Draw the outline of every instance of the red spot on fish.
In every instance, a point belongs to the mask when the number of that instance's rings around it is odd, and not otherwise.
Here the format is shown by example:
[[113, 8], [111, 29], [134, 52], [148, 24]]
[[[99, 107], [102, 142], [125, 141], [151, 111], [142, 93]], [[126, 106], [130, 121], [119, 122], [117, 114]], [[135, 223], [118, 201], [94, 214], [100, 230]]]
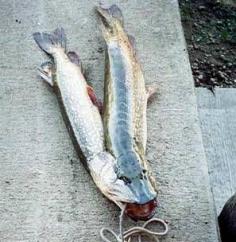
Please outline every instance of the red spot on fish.
[[139, 220], [144, 220], [144, 221], [148, 220], [154, 216], [156, 208], [158, 204], [156, 199], [154, 199], [144, 204], [131, 203], [127, 203], [126, 207], [125, 212], [130, 218], [136, 221]]
[[93, 104], [98, 107], [98, 109], [101, 115], [103, 112], [103, 105], [101, 101], [102, 100], [100, 100], [97, 98], [95, 93], [92, 87], [91, 86], [87, 86], [87, 91], [90, 98]]

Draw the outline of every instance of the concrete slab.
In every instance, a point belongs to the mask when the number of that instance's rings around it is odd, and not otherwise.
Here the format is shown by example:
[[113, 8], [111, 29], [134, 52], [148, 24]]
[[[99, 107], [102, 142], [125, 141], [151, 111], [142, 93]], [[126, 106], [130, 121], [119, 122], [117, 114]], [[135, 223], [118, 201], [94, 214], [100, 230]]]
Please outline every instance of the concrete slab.
[[216, 209], [218, 216], [225, 203], [236, 191], [236, 146], [236, 124], [235, 120], [236, 114], [236, 89], [226, 88], [216, 88], [215, 92], [215, 96], [208, 90], [201, 88], [197, 88], [196, 91], [198, 99], [199, 115], [200, 115], [201, 125], [203, 136], [203, 141], [209, 166], [210, 178]]
[[[85, 66], [89, 71], [89, 78], [93, 83], [96, 90], [102, 95], [103, 85], [104, 53], [98, 50], [105, 47], [96, 20], [93, 8], [99, 1], [73, 0], [1, 1], [1, 9], [0, 42], [2, 47], [0, 51], [0, 98], [0, 116], [0, 149], [1, 155], [0, 174], [0, 235], [1, 241], [48, 241], [52, 242], [69, 241], [100, 241], [99, 230], [103, 225], [118, 229], [118, 209], [101, 195], [78, 160], [62, 119], [55, 97], [36, 76], [36, 67], [47, 58], [39, 51], [30, 34], [36, 31], [52, 30], [58, 26], [63, 26], [66, 30], [69, 48], [79, 52]], [[170, 221], [170, 233], [160, 241], [177, 242], [217, 242], [216, 224], [209, 184], [208, 170], [204, 152], [198, 118], [192, 77], [181, 26], [177, 0], [160, 0], [134, 1], [120, 0], [105, 2], [119, 4], [123, 11], [128, 32], [136, 37], [139, 56], [142, 63], [147, 84], [157, 82], [159, 87], [159, 94], [148, 110], [148, 146], [147, 155], [158, 181], [160, 189], [159, 197], [160, 205], [157, 215]], [[126, 226], [133, 224], [128, 220]]]

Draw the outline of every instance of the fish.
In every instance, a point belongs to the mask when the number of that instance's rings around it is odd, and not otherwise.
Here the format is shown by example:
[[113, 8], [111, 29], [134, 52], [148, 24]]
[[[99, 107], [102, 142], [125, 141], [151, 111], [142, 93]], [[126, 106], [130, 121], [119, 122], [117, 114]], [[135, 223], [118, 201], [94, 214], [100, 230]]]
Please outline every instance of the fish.
[[116, 159], [107, 150], [105, 146], [105, 142], [103, 124], [102, 118], [99, 112], [98, 103], [95, 93], [92, 88], [88, 85], [83, 73], [81, 66], [81, 61], [78, 54], [72, 51], [66, 52], [66, 36], [63, 28], [57, 28], [54, 32], [50, 33], [44, 32], [37, 32], [32, 35], [38, 46], [52, 58], [52, 62], [43, 63], [39, 69], [39, 74], [43, 80], [47, 82], [53, 89], [59, 101], [65, 123], [72, 137], [72, 140], [80, 159], [88, 171], [99, 190], [109, 199], [122, 209], [125, 207], [125, 204], [134, 202], [135, 198], [131, 190], [122, 180], [118, 179], [115, 171]]
[[104, 127], [106, 148], [116, 159], [116, 172], [118, 179], [122, 180], [130, 189], [135, 197], [135, 201], [126, 205], [126, 214], [135, 220], [149, 220], [155, 213], [157, 205], [157, 187], [156, 182], [150, 170], [145, 156], [147, 139], [147, 124], [146, 115], [148, 98], [154, 91], [154, 87], [146, 87], [142, 70], [139, 62], [137, 56], [134, 37], [127, 34], [124, 28], [124, 22], [122, 13], [117, 5], [113, 5], [107, 8], [100, 5], [96, 8], [100, 24], [99, 23], [106, 45], [105, 69], [104, 108]]

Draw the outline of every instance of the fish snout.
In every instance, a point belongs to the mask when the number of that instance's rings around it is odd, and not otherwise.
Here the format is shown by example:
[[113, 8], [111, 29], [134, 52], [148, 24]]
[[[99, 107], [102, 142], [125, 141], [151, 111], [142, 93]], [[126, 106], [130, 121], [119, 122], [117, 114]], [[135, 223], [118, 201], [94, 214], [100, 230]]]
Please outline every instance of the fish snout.
[[127, 203], [126, 206], [125, 210], [125, 214], [131, 218], [132, 219], [136, 221], [140, 220], [144, 220], [144, 221], [148, 220], [154, 216], [156, 208], [158, 204], [156, 198], [155, 198], [144, 204], [131, 203]]
[[147, 220], [153, 217], [155, 213], [157, 205], [157, 194], [156, 192], [149, 181], [148, 177], [141, 179], [134, 179], [131, 184], [129, 184], [135, 198], [135, 202], [133, 203], [126, 203], [126, 207], [125, 212], [130, 218], [137, 221], [138, 220]]

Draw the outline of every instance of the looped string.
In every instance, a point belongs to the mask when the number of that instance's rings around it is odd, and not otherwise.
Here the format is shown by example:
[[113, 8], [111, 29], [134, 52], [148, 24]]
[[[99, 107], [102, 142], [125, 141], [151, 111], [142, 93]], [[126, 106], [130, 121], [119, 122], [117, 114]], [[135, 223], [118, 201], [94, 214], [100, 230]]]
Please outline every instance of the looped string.
[[[100, 232], [101, 238], [102, 238], [104, 242], [114, 242], [107, 238], [105, 234], [110, 234], [114, 237], [116, 242], [131, 242], [133, 237], [136, 236], [138, 237], [138, 242], [142, 242], [142, 235], [147, 236], [154, 240], [155, 242], [159, 242], [158, 236], [163, 236], [167, 234], [168, 232], [168, 225], [164, 220], [156, 218], [153, 218], [144, 223], [143, 226], [136, 226], [127, 230], [128, 231], [123, 232], [122, 222], [123, 222], [124, 209], [122, 209], [120, 217], [120, 233], [118, 236], [112, 229], [108, 228], [102, 228]], [[156, 232], [146, 228], [150, 223], [156, 223], [162, 225], [164, 228], [164, 230], [160, 232]]]

